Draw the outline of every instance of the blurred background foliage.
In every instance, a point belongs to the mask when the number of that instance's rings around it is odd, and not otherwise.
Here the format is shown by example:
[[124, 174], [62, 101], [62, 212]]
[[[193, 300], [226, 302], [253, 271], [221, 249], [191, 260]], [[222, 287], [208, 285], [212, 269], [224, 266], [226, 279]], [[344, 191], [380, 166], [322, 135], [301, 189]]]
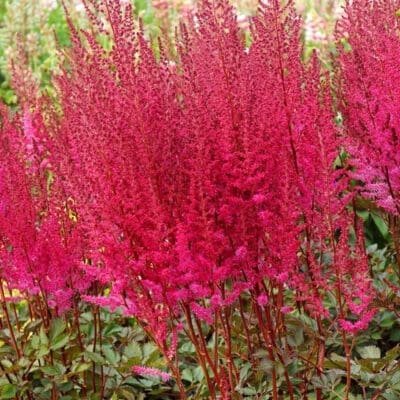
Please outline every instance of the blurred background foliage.
[[[63, 49], [69, 45], [69, 37], [68, 28], [60, 0], [0, 0], [0, 99], [8, 105], [16, 105], [17, 99], [10, 86], [10, 70], [9, 66], [12, 59], [22, 59], [16, 55], [21, 52], [28, 61], [36, 79], [40, 82], [43, 90], [52, 93], [51, 80], [51, 74], [55, 72], [60, 61], [59, 49]], [[305, 23], [304, 37], [306, 42], [305, 55], [308, 56], [313, 48], [321, 49], [320, 56], [324, 61], [329, 60], [331, 37], [336, 19], [340, 15], [342, 0], [296, 0], [299, 10], [303, 14]], [[135, 14], [141, 17], [149, 37], [154, 38], [162, 34], [172, 36], [179, 17], [190, 14], [195, 8], [197, 0], [131, 0], [134, 6]], [[243, 29], [248, 28], [248, 18], [255, 13], [257, 6], [257, 0], [233, 0], [233, 4], [238, 10], [239, 20]], [[79, 0], [64, 0], [71, 11], [73, 20], [80, 26], [85, 27], [83, 3]]]

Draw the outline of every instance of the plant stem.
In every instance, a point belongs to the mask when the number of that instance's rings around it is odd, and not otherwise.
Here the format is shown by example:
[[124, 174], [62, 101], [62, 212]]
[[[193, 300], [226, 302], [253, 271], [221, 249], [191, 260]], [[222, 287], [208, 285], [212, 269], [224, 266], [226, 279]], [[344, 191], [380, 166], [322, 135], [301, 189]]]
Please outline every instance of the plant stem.
[[5, 298], [4, 287], [4, 283], [2, 279], [0, 279], [0, 293], [2, 306], [8, 329], [9, 329], [11, 341], [15, 352], [18, 359], [20, 359], [21, 355], [20, 349], [19, 349], [14, 332], [14, 328], [13, 328], [9, 314], [8, 309]]

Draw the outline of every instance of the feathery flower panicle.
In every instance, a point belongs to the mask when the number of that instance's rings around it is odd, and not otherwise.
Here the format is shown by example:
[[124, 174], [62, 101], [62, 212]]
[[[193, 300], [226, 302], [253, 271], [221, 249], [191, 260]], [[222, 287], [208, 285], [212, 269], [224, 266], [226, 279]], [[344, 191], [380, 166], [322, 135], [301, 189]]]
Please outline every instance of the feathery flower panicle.
[[[157, 344], [174, 376], [178, 377], [178, 333], [187, 334], [195, 346], [211, 392], [213, 387], [206, 373], [210, 366], [221, 398], [229, 399], [233, 390], [234, 361], [230, 324], [233, 312], [240, 312], [249, 350], [253, 352], [244, 306], [257, 321], [271, 361], [284, 363], [282, 354], [286, 315], [299, 310], [314, 319], [321, 339], [326, 325], [338, 327], [347, 345], [346, 333], [355, 334], [367, 327], [375, 312], [371, 306], [373, 294], [360, 224], [350, 206], [355, 195], [350, 190], [350, 178], [357, 176], [365, 181], [365, 191], [377, 198], [381, 207], [396, 209], [396, 112], [387, 81], [359, 73], [368, 67], [366, 49], [354, 50], [364, 38], [365, 25], [352, 23], [364, 5], [379, 10], [376, 20], [381, 45], [392, 46], [391, 52], [373, 60], [376, 75], [381, 62], [395, 65], [392, 53], [397, 46], [386, 15], [396, 3], [358, 1], [347, 5], [347, 16], [338, 27], [349, 36], [352, 52], [340, 54], [345, 82], [342, 101], [350, 104], [345, 116], [357, 175], [351, 174], [336, 162], [343, 142], [334, 123], [330, 76], [323, 73], [316, 53], [305, 63], [301, 41], [302, 21], [295, 11], [294, 0], [260, 2], [258, 13], [250, 22], [251, 45], [244, 42], [235, 11], [227, 0], [200, 0], [197, 13], [181, 23], [174, 49], [161, 37], [157, 46], [147, 40], [141, 24], [133, 22], [131, 3], [120, 0], [85, 1], [90, 30], [77, 30], [66, 11], [72, 45], [66, 52], [61, 72], [55, 78], [61, 113], [45, 99], [37, 100], [16, 68], [15, 79], [23, 110], [14, 121], [3, 115], [1, 156], [6, 160], [0, 167], [0, 219], [2, 276], [13, 286], [29, 293], [41, 293], [57, 310], [66, 310], [77, 293], [85, 301], [135, 316], [149, 337]], [[209, 356], [202, 329], [205, 325], [224, 347], [226, 361]], [[151, 368], [135, 366], [133, 372], [168, 379], [170, 375]], [[322, 372], [325, 344], [318, 338], [318, 374]], [[110, 287], [109, 296], [100, 296], [90, 284]], [[326, 299], [333, 293], [338, 309], [326, 308]], [[98, 40], [98, 34], [106, 35], [112, 49]], [[368, 95], [360, 89], [369, 78]], [[378, 153], [374, 153], [373, 140], [379, 140]], [[382, 108], [373, 98], [382, 95]], [[366, 161], [371, 156], [373, 161], [368, 167]]]
[[390, 213], [400, 215], [400, 179], [399, 160], [400, 104], [397, 100], [400, 92], [399, 71], [400, 40], [398, 35], [400, 21], [398, 13], [400, 2], [396, 0], [381, 1], [373, 0], [359, 0], [346, 3], [345, 13], [338, 25], [336, 34], [339, 51], [338, 73], [340, 77], [339, 88], [346, 131], [349, 136], [348, 150], [353, 158], [352, 163], [355, 170], [353, 176], [364, 184], [359, 188], [364, 195], [376, 201], [378, 205]]
[[[75, 288], [83, 288], [76, 257], [78, 249], [77, 241], [63, 229], [59, 218], [64, 212], [56, 209], [54, 200], [49, 198], [52, 177], [42, 139], [46, 135], [41, 116], [37, 113], [32, 113], [26, 109], [11, 120], [4, 108], [2, 114], [2, 127], [0, 132], [2, 144], [0, 148], [2, 163], [0, 170], [0, 196], [2, 207], [0, 215], [1, 249], [0, 247], [1, 276], [11, 287], [31, 295], [40, 293], [47, 301], [49, 306], [61, 313], [70, 307]], [[63, 218], [68, 223], [68, 217]], [[67, 223], [63, 227], [67, 230]]]
[[132, 368], [133, 372], [139, 375], [151, 376], [156, 377], [160, 377], [163, 382], [167, 382], [171, 377], [169, 373], [160, 370], [155, 368], [150, 367], [138, 366], [133, 366]]
[[[280, 359], [278, 338], [286, 317], [297, 308], [315, 320], [321, 337], [325, 322], [353, 335], [366, 328], [375, 311], [371, 308], [372, 290], [360, 227], [354, 227], [354, 216], [349, 205], [353, 198], [346, 169], [333, 167], [341, 145], [333, 118], [329, 76], [322, 73], [316, 53], [306, 64], [302, 58], [301, 21], [291, 0], [260, 3], [258, 14], [251, 21], [251, 46], [245, 46], [235, 12], [227, 0], [216, 1], [202, 0], [197, 13], [181, 24], [174, 51], [161, 38], [155, 53], [140, 24], [134, 24], [130, 2], [104, 0], [84, 3], [92, 26], [89, 31], [79, 31], [68, 17], [72, 46], [67, 51], [61, 73], [55, 77], [62, 113], [57, 112], [46, 99], [37, 100], [23, 84], [23, 76], [15, 69], [16, 88], [21, 99], [21, 112], [14, 121], [5, 117], [1, 132], [5, 162], [0, 168], [0, 218], [2, 275], [12, 286], [31, 294], [39, 293], [60, 312], [69, 308], [76, 293], [85, 301], [135, 316], [149, 337], [158, 345], [175, 377], [180, 376], [176, 365], [179, 331], [189, 335], [198, 352], [199, 360], [212, 369], [221, 398], [229, 399], [233, 363], [229, 315], [246, 301], [256, 317], [271, 359]], [[206, 357], [207, 345], [200, 342], [205, 324], [221, 332], [229, 365]], [[167, 377], [157, 370], [136, 366], [133, 372]], [[101, 296], [90, 286], [110, 285], [110, 296]], [[335, 294], [338, 310], [325, 308], [327, 295]], [[107, 34], [113, 48], [104, 48], [96, 34]], [[243, 328], [250, 322], [243, 318]]]
[[[94, 33], [78, 32], [70, 21], [73, 47], [68, 52], [68, 63], [57, 80], [63, 112], [61, 123], [49, 140], [50, 159], [67, 198], [72, 199], [86, 256], [92, 260], [92, 272], [102, 283], [111, 282], [113, 286], [109, 304], [115, 308], [119, 298], [121, 308], [144, 321], [164, 342], [171, 320], [189, 310], [201, 320], [210, 324], [216, 310], [234, 304], [243, 292], [255, 290], [262, 305], [270, 293], [259, 294], [266, 277], [273, 285], [286, 285], [294, 290], [313, 315], [326, 314], [322, 304], [326, 291], [335, 290], [344, 277], [366, 276], [365, 258], [356, 267], [349, 267], [357, 249], [347, 243], [352, 217], [346, 208], [352, 196], [346, 195], [348, 176], [332, 167], [339, 147], [333, 122], [328, 76], [322, 76], [316, 55], [308, 66], [303, 64], [300, 40], [301, 21], [295, 12], [293, 1], [260, 3], [259, 13], [251, 23], [252, 43], [248, 50], [243, 43], [234, 10], [227, 1], [201, 1], [197, 15], [181, 26], [176, 45], [178, 54], [169, 57], [160, 41], [160, 59], [153, 54], [141, 28], [132, 22], [130, 5], [105, 0], [88, 8], [94, 31], [108, 32], [113, 42], [111, 53], [102, 48]], [[330, 262], [322, 262], [324, 253]], [[337, 232], [342, 232], [338, 246]]]

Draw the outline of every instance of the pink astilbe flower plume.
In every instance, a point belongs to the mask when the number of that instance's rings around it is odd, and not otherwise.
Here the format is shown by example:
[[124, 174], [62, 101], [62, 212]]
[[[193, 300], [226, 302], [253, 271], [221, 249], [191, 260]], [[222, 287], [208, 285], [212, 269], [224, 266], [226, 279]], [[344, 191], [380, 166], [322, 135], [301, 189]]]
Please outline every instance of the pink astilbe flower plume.
[[171, 379], [170, 374], [155, 368], [139, 366], [133, 366], [132, 369], [134, 373], [141, 375], [147, 376], [160, 377], [163, 382], [166, 382]]
[[[321, 337], [325, 326], [336, 326], [353, 334], [366, 327], [373, 315], [371, 286], [360, 227], [354, 227], [354, 215], [350, 205], [354, 195], [349, 190], [350, 177], [342, 166], [334, 167], [341, 145], [333, 116], [329, 76], [322, 73], [316, 53], [307, 64], [302, 60], [301, 21], [291, 0], [260, 3], [258, 15], [250, 21], [251, 44], [246, 48], [233, 7], [226, 1], [200, 1], [197, 13], [181, 24], [173, 51], [161, 39], [155, 53], [140, 24], [133, 23], [131, 5], [114, 0], [84, 2], [92, 25], [90, 31], [79, 31], [69, 19], [72, 46], [66, 51], [64, 67], [55, 79], [62, 113], [26, 95], [19, 127], [6, 120], [2, 133], [13, 154], [2, 168], [1, 209], [2, 257], [15, 257], [15, 261], [1, 260], [15, 283], [23, 275], [28, 291], [39, 282], [55, 304], [67, 304], [72, 292], [82, 293], [87, 301], [135, 316], [148, 335], [158, 346], [174, 376], [180, 376], [176, 361], [179, 333], [187, 335], [194, 344], [211, 392], [213, 386], [206, 367], [210, 367], [221, 397], [229, 400], [233, 390], [234, 363], [210, 358], [202, 333], [203, 325], [222, 333], [226, 360], [233, 360], [229, 318], [238, 306], [244, 328], [248, 328], [242, 309], [246, 303], [256, 319], [271, 360], [284, 363], [279, 349], [285, 347], [278, 335], [290, 313], [303, 312], [315, 320]], [[88, 289], [92, 281], [111, 286], [109, 296], [97, 296]], [[97, 33], [107, 34], [113, 48], [105, 50], [97, 39]], [[338, 310], [327, 309], [325, 299], [334, 293]], [[49, 194], [45, 178], [50, 170], [55, 178]], [[28, 248], [29, 260], [35, 264], [35, 276], [23, 259]], [[11, 205], [19, 224], [10, 224], [8, 218]], [[136, 373], [155, 374], [153, 370], [135, 367]], [[324, 353], [324, 343], [318, 342], [319, 355]], [[19, 184], [10, 190], [13, 175]], [[318, 374], [324, 366], [318, 359]]]
[[338, 24], [336, 33], [339, 52], [338, 72], [340, 77], [339, 82], [345, 126], [349, 139], [348, 147], [355, 170], [353, 177], [364, 183], [360, 190], [364, 195], [376, 201], [378, 205], [390, 213], [400, 215], [400, 178], [399, 161], [400, 104], [398, 100], [400, 91], [399, 70], [400, 41], [399, 36], [399, 16], [400, 2], [395, 0], [382, 1], [368, 0], [359, 0], [346, 3], [345, 14]]
[[0, 216], [0, 232], [2, 241], [0, 254], [1, 266], [1, 276], [12, 288], [16, 288], [27, 294], [41, 294], [46, 299], [49, 306], [62, 312], [69, 308], [75, 290], [86, 289], [86, 284], [82, 286], [81, 277], [76, 257], [79, 251], [77, 238], [65, 231], [70, 222], [65, 214], [63, 227], [60, 218], [65, 212], [56, 208], [54, 199], [50, 199], [52, 177], [45, 149], [41, 140], [45, 136], [41, 115], [26, 110], [11, 121], [6, 110], [2, 109], [1, 147], [0, 147], [2, 163], [0, 170], [0, 199], [2, 206]]
[[[87, 4], [93, 27], [92, 32], [78, 32], [71, 23], [72, 44], [63, 73], [56, 79], [63, 112], [60, 125], [49, 139], [49, 158], [67, 198], [72, 199], [84, 243], [85, 256], [92, 260], [91, 272], [103, 283], [113, 282], [109, 305], [115, 307], [118, 302], [125, 312], [135, 314], [166, 345], [166, 335], [173, 319], [191, 311], [199, 319], [210, 324], [218, 309], [232, 305], [242, 293], [255, 290], [256, 298], [266, 297], [264, 280], [294, 289], [313, 315], [328, 315], [322, 304], [326, 291], [335, 290], [344, 277], [354, 274], [349, 265], [359, 245], [354, 248], [347, 242], [352, 218], [347, 209], [351, 196], [346, 194], [349, 179], [342, 170], [334, 170], [333, 165], [339, 149], [333, 119], [328, 76], [322, 76], [316, 55], [307, 67], [302, 61], [301, 24], [291, 0], [282, 5], [277, 1], [260, 4], [258, 16], [251, 22], [252, 42], [249, 49], [243, 44], [234, 9], [225, 1], [201, 1], [197, 14], [181, 26], [176, 42], [177, 54], [169, 60], [160, 41], [160, 59], [153, 54], [141, 28], [131, 21], [131, 7], [114, 0]], [[110, 53], [96, 41], [95, 31], [107, 32], [114, 43]], [[359, 262], [359, 276], [365, 276], [366, 262]], [[336, 232], [341, 232], [339, 252]], [[97, 299], [102, 305], [108, 300]]]

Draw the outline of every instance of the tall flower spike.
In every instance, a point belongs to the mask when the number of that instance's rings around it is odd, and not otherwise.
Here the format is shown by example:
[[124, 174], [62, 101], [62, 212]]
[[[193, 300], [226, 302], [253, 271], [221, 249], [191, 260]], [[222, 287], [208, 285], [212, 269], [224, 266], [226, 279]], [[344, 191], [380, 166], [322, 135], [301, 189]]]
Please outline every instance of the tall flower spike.
[[0, 149], [2, 161], [0, 173], [0, 199], [2, 206], [0, 217], [0, 227], [1, 239], [0, 258], [2, 267], [1, 276], [10, 286], [30, 295], [40, 293], [47, 301], [49, 306], [62, 312], [69, 308], [75, 289], [79, 292], [87, 289], [87, 284], [82, 285], [80, 271], [76, 257], [79, 252], [79, 241], [73, 240], [73, 235], [62, 228], [59, 217], [64, 213], [55, 207], [56, 201], [50, 200], [49, 195], [52, 176], [41, 139], [45, 134], [41, 116], [25, 110], [21, 116], [10, 120], [4, 108], [2, 114], [1, 143]]
[[[242, 292], [258, 287], [266, 277], [276, 284], [285, 284], [297, 290], [301, 297], [313, 300], [317, 293], [323, 297], [336, 273], [316, 260], [315, 253], [332, 253], [334, 245], [334, 232], [338, 229], [348, 230], [345, 207], [350, 199], [345, 193], [347, 178], [332, 168], [338, 146], [333, 125], [327, 77], [322, 85], [316, 56], [310, 69], [303, 64], [300, 37], [301, 22], [295, 11], [293, 1], [261, 3], [259, 13], [252, 23], [252, 44], [248, 50], [242, 42], [234, 11], [227, 1], [203, 1], [197, 14], [182, 29], [177, 41], [178, 53], [172, 64], [164, 54], [157, 61], [140, 27], [132, 25], [129, 9], [105, 0], [99, 4], [90, 2], [93, 23], [101, 30], [108, 26], [113, 36], [113, 48], [111, 53], [101, 47], [92, 33], [73, 31], [73, 46], [69, 52], [68, 66], [57, 80], [63, 111], [61, 126], [51, 135], [50, 156], [66, 196], [73, 201], [86, 252], [101, 282], [114, 282], [110, 304], [120, 299], [121, 306], [156, 327], [165, 316], [176, 317], [184, 301], [201, 320], [210, 321], [216, 308], [233, 304]], [[298, 250], [305, 246], [307, 271], [299, 275], [304, 259], [298, 257]]]
[[400, 2], [396, 0], [381, 1], [371, 0], [358, 0], [346, 3], [345, 14], [338, 24], [336, 35], [339, 53], [340, 93], [346, 131], [349, 136], [348, 148], [352, 157], [352, 163], [355, 169], [354, 177], [363, 183], [360, 189], [364, 195], [376, 201], [378, 205], [387, 211], [396, 215], [400, 215], [400, 174], [399, 165], [400, 105], [398, 98], [400, 92], [399, 71], [400, 40], [398, 35]]

